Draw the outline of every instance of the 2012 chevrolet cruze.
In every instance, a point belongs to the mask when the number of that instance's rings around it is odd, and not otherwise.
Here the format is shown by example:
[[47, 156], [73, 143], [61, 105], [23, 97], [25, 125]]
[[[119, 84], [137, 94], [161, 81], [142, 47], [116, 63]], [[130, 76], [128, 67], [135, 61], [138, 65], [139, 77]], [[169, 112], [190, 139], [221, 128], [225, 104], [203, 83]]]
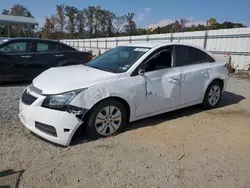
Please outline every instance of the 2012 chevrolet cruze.
[[77, 129], [82, 126], [89, 135], [96, 138], [109, 136], [119, 132], [129, 122], [189, 106], [202, 103], [205, 108], [213, 108], [217, 106], [221, 98], [223, 92], [227, 84], [228, 73], [224, 62], [217, 60], [213, 55], [199, 47], [177, 43], [156, 43], [148, 42], [116, 47], [84, 65], [69, 66], [57, 68], [52, 68], [44, 72], [34, 79], [31, 85], [27, 87], [23, 93], [20, 100], [20, 111], [19, 116], [22, 122], [29, 130], [46, 139], [62, 145], [68, 146]]

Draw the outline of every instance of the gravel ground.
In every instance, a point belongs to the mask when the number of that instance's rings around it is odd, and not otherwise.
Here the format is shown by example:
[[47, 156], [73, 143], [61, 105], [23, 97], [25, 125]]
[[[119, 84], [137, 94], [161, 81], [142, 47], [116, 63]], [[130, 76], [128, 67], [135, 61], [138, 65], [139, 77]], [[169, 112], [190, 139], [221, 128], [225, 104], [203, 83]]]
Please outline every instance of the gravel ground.
[[0, 185], [8, 185], [12, 187], [21, 187], [25, 188], [34, 187], [82, 187], [86, 188], [93, 187], [113, 188], [140, 187], [144, 188], [153, 187], [173, 187], [184, 188], [205, 187], [246, 188], [250, 187], [250, 82], [230, 77], [228, 88], [219, 107], [209, 111], [204, 111], [197, 107], [192, 107], [161, 115], [133, 123], [122, 133], [114, 137], [95, 141], [91, 141], [83, 136], [78, 135], [71, 146], [66, 148], [56, 146], [33, 135], [23, 127], [18, 118], [18, 100], [24, 87], [0, 87], [0, 126], [1, 130], [0, 145]]

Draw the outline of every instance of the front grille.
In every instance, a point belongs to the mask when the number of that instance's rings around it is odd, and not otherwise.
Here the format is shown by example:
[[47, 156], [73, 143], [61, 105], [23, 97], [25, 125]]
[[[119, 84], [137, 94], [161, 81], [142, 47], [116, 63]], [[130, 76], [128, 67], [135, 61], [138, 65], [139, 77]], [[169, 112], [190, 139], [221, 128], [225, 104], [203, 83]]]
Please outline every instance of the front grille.
[[26, 89], [21, 98], [23, 103], [27, 105], [31, 105], [37, 98], [27, 93], [27, 91]]
[[52, 136], [57, 137], [56, 129], [52, 126], [44, 124], [39, 122], [35, 122], [35, 127], [39, 130], [43, 132]]

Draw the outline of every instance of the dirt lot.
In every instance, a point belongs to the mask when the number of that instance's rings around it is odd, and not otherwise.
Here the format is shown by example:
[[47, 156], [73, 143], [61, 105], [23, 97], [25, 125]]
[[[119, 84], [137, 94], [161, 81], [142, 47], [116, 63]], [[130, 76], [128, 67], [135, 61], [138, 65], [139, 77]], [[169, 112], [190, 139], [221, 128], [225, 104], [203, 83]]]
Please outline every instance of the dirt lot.
[[65, 148], [55, 146], [33, 135], [23, 127], [17, 117], [18, 109], [18, 100], [23, 87], [0, 87], [0, 94], [0, 185], [29, 188], [30, 187], [82, 187], [86, 188], [93, 187], [117, 188], [124, 187], [140, 187], [144, 188], [159, 187], [167, 188], [176, 187], [205, 187], [246, 188], [250, 187], [250, 81], [231, 78], [226, 92], [219, 108], [209, 111], [204, 111], [197, 107], [193, 107], [165, 114], [133, 123], [121, 134], [111, 138], [94, 141], [89, 140], [83, 136], [78, 135], [73, 142], [72, 146]]

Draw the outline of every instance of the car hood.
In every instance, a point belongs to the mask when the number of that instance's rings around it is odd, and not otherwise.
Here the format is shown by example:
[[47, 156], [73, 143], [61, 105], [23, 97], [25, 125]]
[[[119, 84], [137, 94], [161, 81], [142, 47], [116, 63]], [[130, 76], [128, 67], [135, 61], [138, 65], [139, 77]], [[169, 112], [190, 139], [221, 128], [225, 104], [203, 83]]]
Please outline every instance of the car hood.
[[42, 94], [57, 94], [69, 91], [80, 89], [87, 88], [94, 85], [109, 81], [114, 80], [119, 78], [120, 74], [116, 74], [104, 71], [86, 66], [82, 65], [75, 65], [71, 66], [67, 66], [63, 67], [51, 68], [45, 71], [38, 76], [33, 80], [33, 86], [41, 90], [42, 90]]

